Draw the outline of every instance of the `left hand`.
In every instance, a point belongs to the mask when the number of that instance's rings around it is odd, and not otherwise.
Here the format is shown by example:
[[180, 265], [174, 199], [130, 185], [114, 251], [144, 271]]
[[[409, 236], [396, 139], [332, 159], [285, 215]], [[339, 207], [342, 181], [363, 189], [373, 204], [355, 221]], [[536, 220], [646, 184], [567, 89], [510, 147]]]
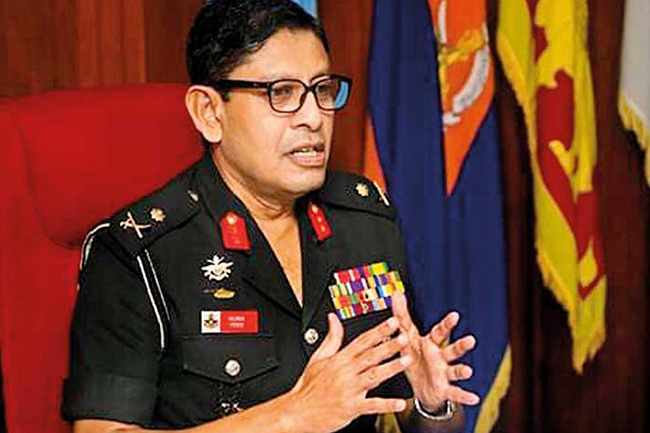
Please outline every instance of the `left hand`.
[[451, 383], [452, 382], [469, 379], [473, 373], [472, 369], [468, 365], [460, 364], [450, 365], [455, 361], [475, 347], [476, 339], [469, 334], [442, 348], [442, 344], [449, 338], [451, 332], [458, 322], [460, 317], [457, 312], [450, 312], [444, 319], [434, 326], [428, 334], [421, 336], [417, 328], [413, 323], [407, 308], [405, 296], [399, 292], [395, 292], [392, 297], [392, 309], [394, 316], [398, 319], [401, 330], [408, 338], [408, 343], [402, 351], [402, 356], [411, 355], [413, 362], [405, 369], [405, 373], [413, 389], [415, 397], [429, 410], [434, 410], [441, 407], [445, 400], [450, 400], [465, 405], [475, 405], [479, 403], [479, 396]]

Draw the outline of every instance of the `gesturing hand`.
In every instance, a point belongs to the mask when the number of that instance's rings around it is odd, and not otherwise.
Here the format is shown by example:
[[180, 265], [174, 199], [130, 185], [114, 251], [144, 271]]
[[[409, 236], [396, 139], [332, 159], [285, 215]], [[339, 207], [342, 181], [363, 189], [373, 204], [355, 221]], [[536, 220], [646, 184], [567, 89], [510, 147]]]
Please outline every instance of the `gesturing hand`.
[[459, 314], [455, 312], [449, 313], [444, 319], [434, 326], [428, 334], [421, 336], [417, 328], [412, 321], [407, 308], [406, 299], [402, 293], [397, 292], [392, 295], [392, 307], [394, 316], [399, 320], [399, 326], [404, 334], [408, 337], [408, 343], [402, 350], [402, 355], [412, 357], [413, 361], [404, 371], [414, 391], [414, 395], [426, 408], [433, 409], [439, 408], [446, 399], [467, 405], [478, 405], [479, 397], [475, 394], [467, 391], [458, 386], [452, 384], [452, 382], [469, 379], [473, 373], [471, 367], [462, 364], [450, 365], [474, 347], [477, 342], [473, 336], [466, 336], [450, 344], [443, 348], [442, 346], [459, 320]]
[[407, 355], [382, 364], [382, 362], [400, 351], [407, 343], [406, 335], [389, 338], [398, 328], [398, 320], [393, 317], [360, 335], [344, 348], [340, 350], [344, 333], [343, 326], [333, 313], [328, 316], [329, 332], [321, 345], [311, 358], [295, 386], [287, 395], [291, 402], [290, 411], [296, 431], [323, 433], [339, 430], [361, 415], [396, 412], [403, 411], [407, 403], [401, 399], [366, 398], [367, 392], [389, 378], [403, 371], [411, 361], [411, 357]]

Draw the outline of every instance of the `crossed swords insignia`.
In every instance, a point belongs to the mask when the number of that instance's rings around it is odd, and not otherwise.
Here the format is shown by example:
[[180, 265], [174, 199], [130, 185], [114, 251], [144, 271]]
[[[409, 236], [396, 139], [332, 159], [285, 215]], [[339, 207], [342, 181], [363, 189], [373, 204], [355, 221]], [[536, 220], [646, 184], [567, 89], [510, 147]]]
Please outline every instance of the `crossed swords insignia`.
[[136, 232], [138, 238], [142, 239], [143, 237], [141, 230], [147, 229], [151, 227], [151, 224], [140, 224], [136, 222], [133, 216], [130, 211], [127, 212], [127, 216], [126, 220], [120, 222], [120, 227], [125, 230], [132, 229]]

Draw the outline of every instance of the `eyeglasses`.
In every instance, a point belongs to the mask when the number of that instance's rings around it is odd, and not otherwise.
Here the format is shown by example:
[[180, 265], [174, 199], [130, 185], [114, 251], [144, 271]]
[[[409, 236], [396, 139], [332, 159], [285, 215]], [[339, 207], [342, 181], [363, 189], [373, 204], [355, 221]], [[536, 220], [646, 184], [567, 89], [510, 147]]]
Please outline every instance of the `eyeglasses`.
[[266, 89], [270, 106], [275, 111], [281, 113], [294, 113], [300, 110], [306, 99], [308, 93], [313, 93], [318, 107], [325, 111], [337, 111], [345, 107], [349, 99], [352, 81], [350, 78], [338, 75], [329, 75], [315, 82], [310, 86], [297, 79], [283, 79], [267, 82], [222, 79], [215, 82], [211, 85], [217, 90], [248, 89]]

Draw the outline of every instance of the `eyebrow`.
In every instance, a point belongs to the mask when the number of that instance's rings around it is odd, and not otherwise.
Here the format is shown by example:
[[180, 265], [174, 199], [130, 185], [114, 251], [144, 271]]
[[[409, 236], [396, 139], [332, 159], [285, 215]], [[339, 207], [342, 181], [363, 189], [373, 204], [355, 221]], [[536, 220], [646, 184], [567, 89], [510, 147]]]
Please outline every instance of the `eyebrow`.
[[[301, 80], [293, 74], [275, 73], [263, 76], [263, 81], [274, 81], [284, 79], [292, 79]], [[320, 71], [311, 77], [308, 82], [312, 82], [318, 79], [326, 76], [331, 75], [331, 71], [328, 69], [326, 70]]]

